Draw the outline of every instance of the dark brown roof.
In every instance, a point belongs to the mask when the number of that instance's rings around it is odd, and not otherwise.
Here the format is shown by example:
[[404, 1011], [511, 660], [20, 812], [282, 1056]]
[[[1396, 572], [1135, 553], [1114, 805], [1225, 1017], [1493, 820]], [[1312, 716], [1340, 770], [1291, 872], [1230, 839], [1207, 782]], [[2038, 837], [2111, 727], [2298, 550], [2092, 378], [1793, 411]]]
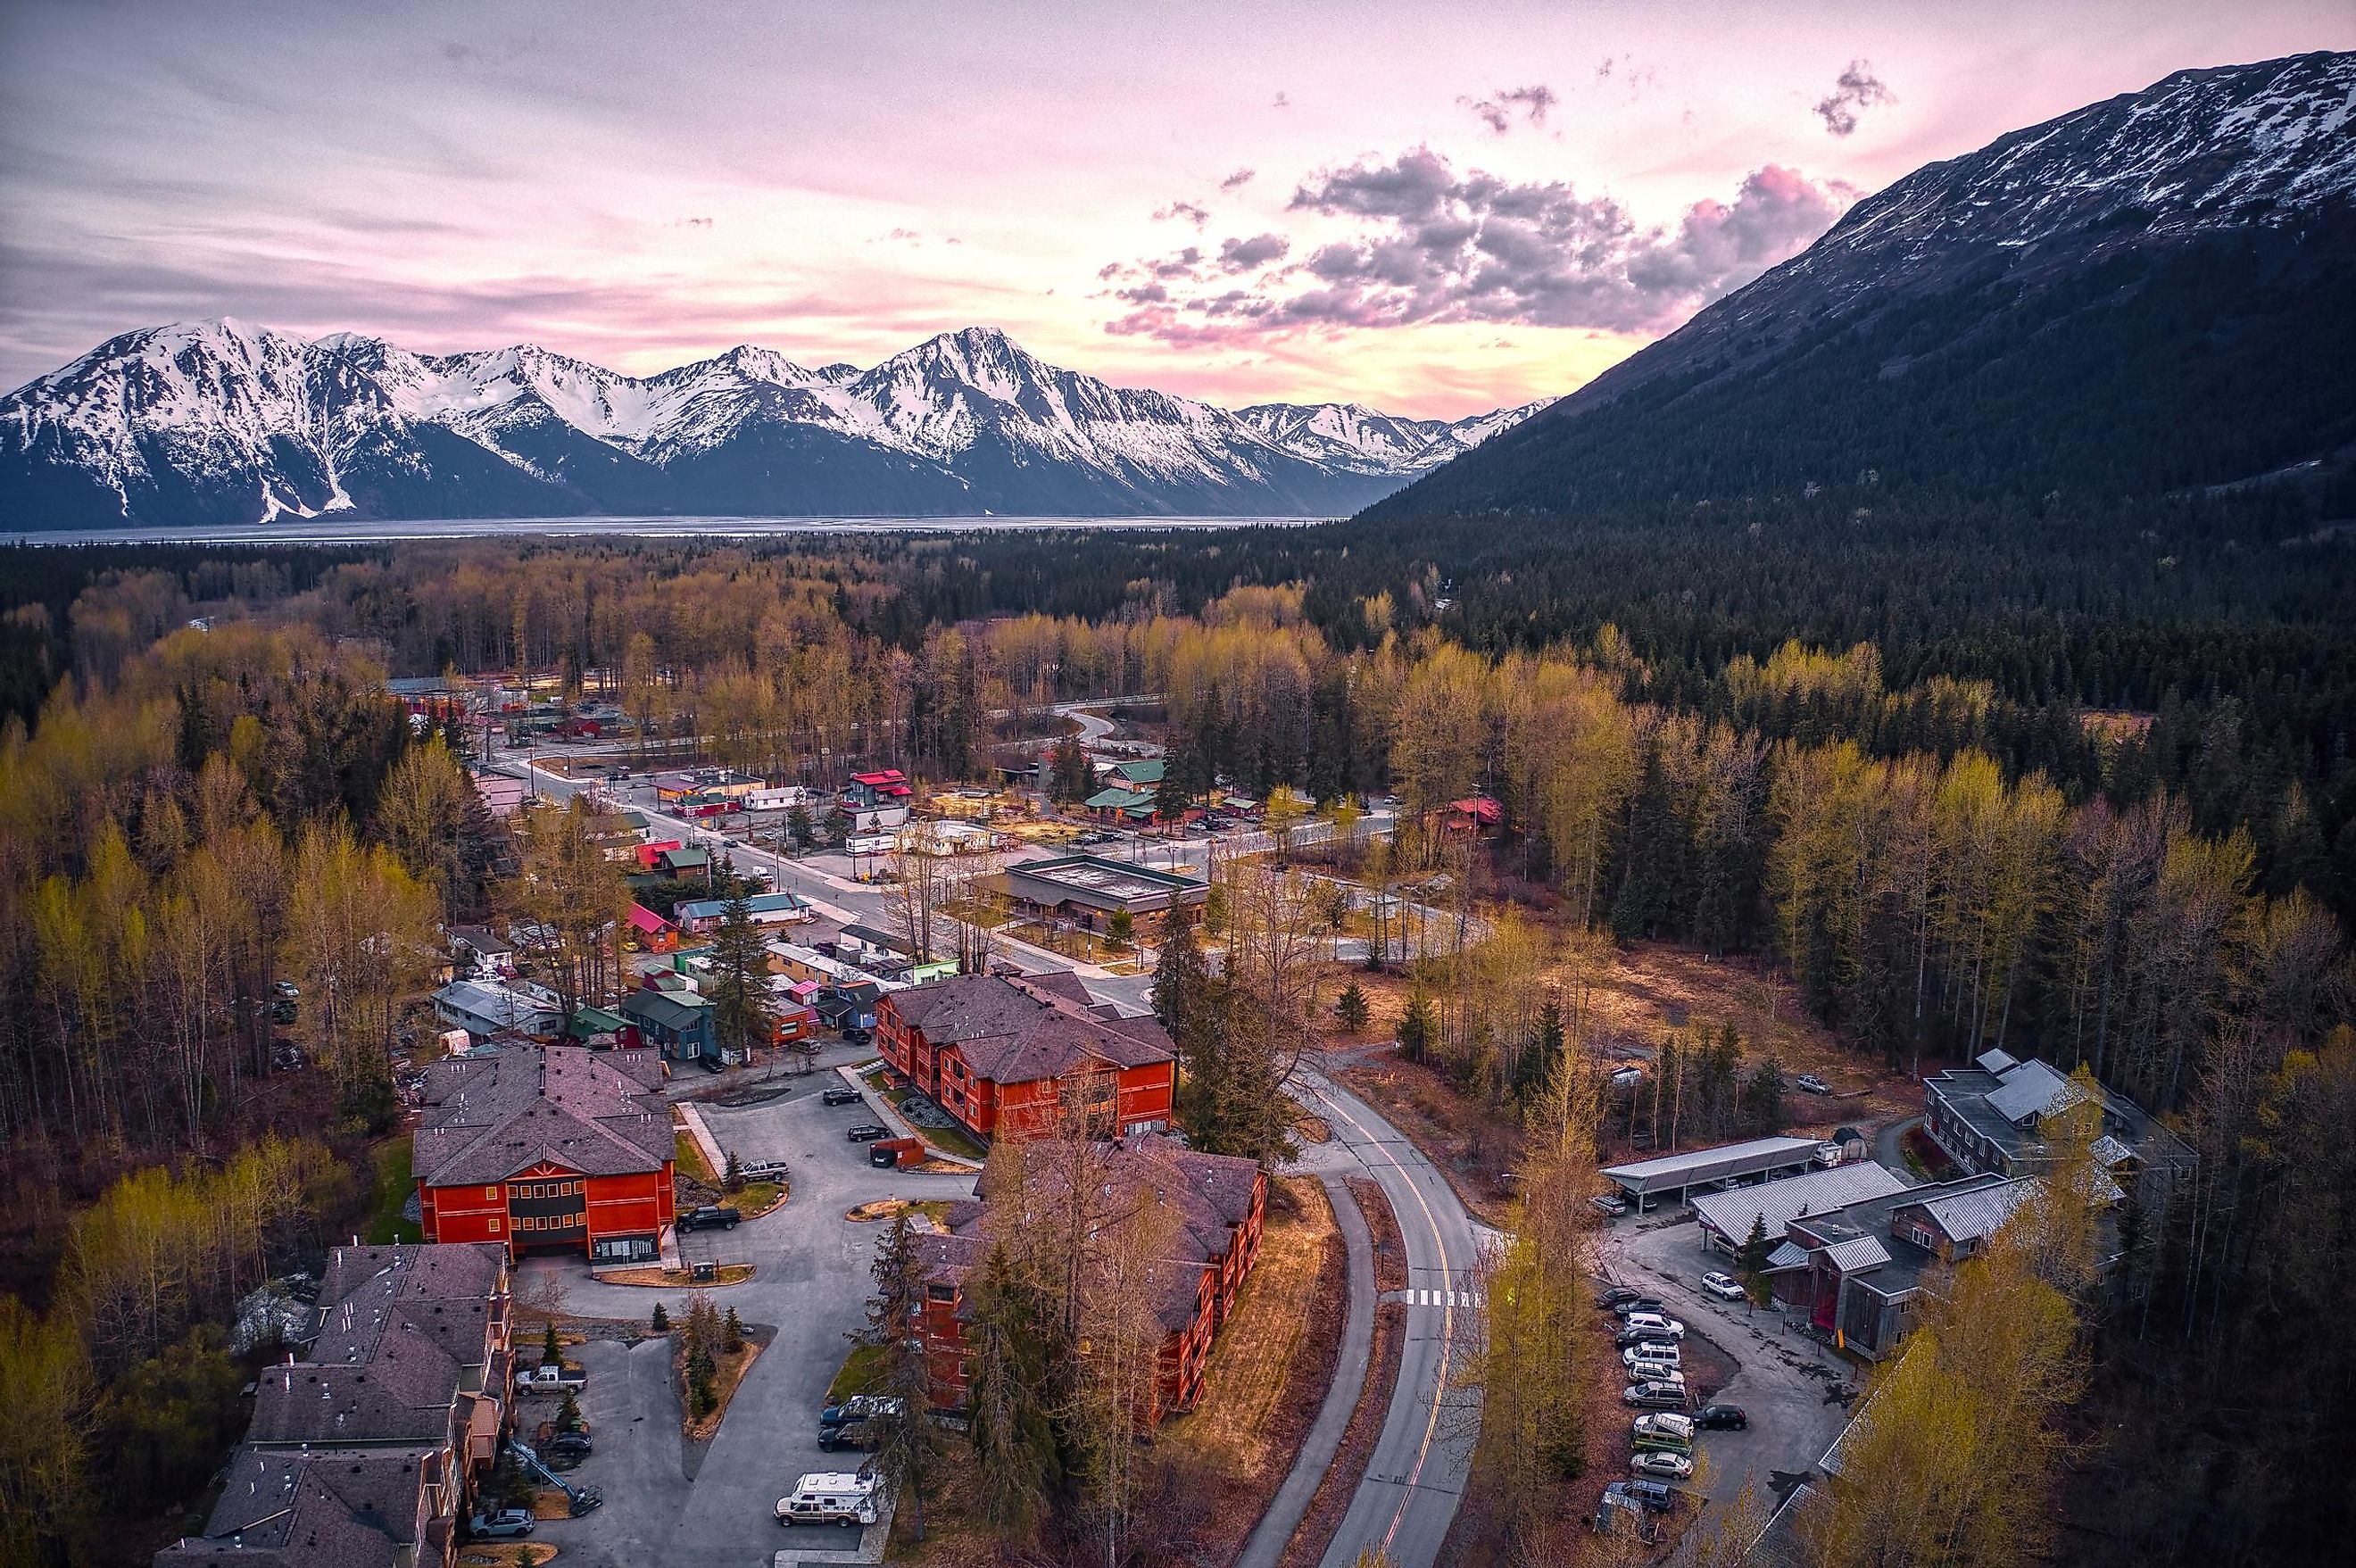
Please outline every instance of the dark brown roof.
[[423, 1506], [421, 1493], [430, 1473], [438, 1477], [441, 1457], [431, 1449], [266, 1451], [246, 1448], [235, 1455], [224, 1490], [201, 1538], [186, 1538], [155, 1554], [155, 1568], [221, 1560], [279, 1568], [391, 1568], [416, 1541]]
[[1173, 1061], [1169, 1035], [1152, 1019], [1109, 1019], [1096, 1013], [1078, 977], [1066, 973], [1036, 977], [962, 975], [891, 993], [884, 1004], [936, 1047], [954, 1044], [977, 1079], [1000, 1083], [1024, 1083], [1062, 1077], [1094, 1060], [1123, 1068]]
[[429, 1070], [423, 1118], [413, 1136], [413, 1171], [429, 1186], [490, 1184], [546, 1162], [589, 1176], [658, 1172], [673, 1155], [674, 1136], [669, 1108], [658, 1092], [661, 1068], [651, 1050], [594, 1052], [582, 1047], [548, 1046], [508, 1048], [434, 1064]]

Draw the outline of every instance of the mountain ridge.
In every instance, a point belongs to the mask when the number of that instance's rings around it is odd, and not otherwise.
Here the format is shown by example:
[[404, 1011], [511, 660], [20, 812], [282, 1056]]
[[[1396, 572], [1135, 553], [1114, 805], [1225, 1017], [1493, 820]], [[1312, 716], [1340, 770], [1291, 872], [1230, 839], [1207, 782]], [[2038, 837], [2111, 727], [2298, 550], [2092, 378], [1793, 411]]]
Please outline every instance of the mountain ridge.
[[1857, 204], [1815, 243], [1501, 436], [1374, 504], [1367, 521], [1496, 515], [1563, 520], [1714, 507], [1730, 519], [1805, 504], [1855, 506], [1909, 492], [2118, 499], [2237, 483], [2275, 470], [2343, 471], [2356, 422], [2356, 53], [2312, 53], [2248, 65], [2195, 69], [1998, 137], [1974, 152], [1926, 165]]
[[617, 511], [817, 514], [1343, 515], [1540, 407], [1539, 403], [1451, 422], [1338, 416], [1339, 404], [1259, 404], [1248, 413], [1148, 389], [1123, 388], [1039, 360], [1000, 329], [976, 327], [937, 335], [868, 367], [804, 367], [778, 351], [748, 343], [648, 376], [631, 376], [530, 343], [429, 356], [358, 331], [305, 338], [228, 317], [128, 331], [0, 400], [0, 503], [27, 529], [102, 522], [258, 521], [286, 514], [414, 518], [489, 506], [488, 515]]

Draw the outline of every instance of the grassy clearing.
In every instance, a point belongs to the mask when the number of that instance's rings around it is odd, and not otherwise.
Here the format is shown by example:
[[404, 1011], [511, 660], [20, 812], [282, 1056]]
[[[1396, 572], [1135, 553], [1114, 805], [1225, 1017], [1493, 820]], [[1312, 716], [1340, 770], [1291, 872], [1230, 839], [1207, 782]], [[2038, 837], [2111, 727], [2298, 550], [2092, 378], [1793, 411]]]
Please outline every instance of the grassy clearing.
[[1269, 1466], [1273, 1420], [1282, 1411], [1313, 1408], [1323, 1391], [1290, 1388], [1288, 1373], [1317, 1319], [1344, 1311], [1345, 1302], [1331, 1302], [1332, 1313], [1319, 1312], [1318, 1285], [1329, 1238], [1338, 1235], [1331, 1207], [1320, 1184], [1305, 1177], [1282, 1181], [1294, 1212], [1280, 1219], [1273, 1202], [1258, 1256], [1239, 1294], [1235, 1312], [1220, 1330], [1206, 1366], [1203, 1391], [1194, 1412], [1166, 1429], [1163, 1441], [1199, 1456], [1222, 1470], [1247, 1475], [1273, 1467], [1280, 1480], [1283, 1466]]
[[675, 1163], [678, 1173], [706, 1187], [715, 1187], [719, 1185], [705, 1158], [698, 1143], [689, 1133], [682, 1129], [675, 1133]]
[[829, 1386], [826, 1397], [827, 1403], [835, 1403], [872, 1388], [882, 1375], [886, 1347], [862, 1344], [852, 1348]]
[[405, 1218], [404, 1204], [416, 1188], [412, 1168], [412, 1146], [408, 1136], [399, 1135], [381, 1143], [372, 1152], [375, 1188], [365, 1237], [372, 1244], [423, 1241], [421, 1225]]

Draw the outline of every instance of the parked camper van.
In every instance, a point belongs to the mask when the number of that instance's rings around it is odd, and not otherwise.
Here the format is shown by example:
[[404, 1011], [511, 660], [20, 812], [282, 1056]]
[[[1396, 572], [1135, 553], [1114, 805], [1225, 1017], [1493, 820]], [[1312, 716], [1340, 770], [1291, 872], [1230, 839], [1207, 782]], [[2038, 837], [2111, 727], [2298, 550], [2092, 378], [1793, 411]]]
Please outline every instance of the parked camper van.
[[831, 1523], [846, 1528], [876, 1523], [879, 1518], [876, 1478], [869, 1475], [843, 1473], [810, 1473], [798, 1477], [794, 1491], [776, 1502], [776, 1518], [781, 1526], [807, 1523]]

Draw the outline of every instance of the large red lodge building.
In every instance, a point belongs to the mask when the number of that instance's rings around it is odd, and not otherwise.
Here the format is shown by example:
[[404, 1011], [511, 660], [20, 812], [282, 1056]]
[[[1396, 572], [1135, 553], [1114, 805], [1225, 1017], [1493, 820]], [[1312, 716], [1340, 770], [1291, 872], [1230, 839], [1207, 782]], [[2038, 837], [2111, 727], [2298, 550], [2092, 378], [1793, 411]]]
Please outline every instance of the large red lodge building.
[[917, 1238], [926, 1294], [916, 1311], [933, 1404], [950, 1411], [966, 1408], [970, 1378], [965, 1325], [972, 1314], [968, 1282], [984, 1266], [994, 1240], [1004, 1238], [1018, 1251], [1024, 1232], [1035, 1224], [1051, 1225], [1062, 1215], [1072, 1170], [1081, 1170], [1096, 1208], [1166, 1212], [1175, 1228], [1148, 1267], [1147, 1305], [1162, 1332], [1158, 1372], [1150, 1407], [1140, 1413], [1149, 1423], [1194, 1406], [1214, 1337], [1233, 1311], [1242, 1283], [1257, 1259], [1265, 1219], [1267, 1176], [1252, 1159], [1192, 1152], [1170, 1138], [1142, 1133], [1104, 1144], [1037, 1145], [1076, 1153], [1076, 1160], [1050, 1155], [1024, 1160], [1023, 1190], [953, 1207], [947, 1232]]
[[888, 993], [877, 1007], [876, 1040], [887, 1069], [933, 1100], [966, 1128], [981, 1138], [1031, 1139], [1056, 1133], [1068, 1103], [1083, 1106], [1095, 1130], [1115, 1135], [1160, 1130], [1170, 1124], [1177, 1069], [1169, 1036], [1154, 1020], [1111, 1017], [1093, 1004], [1078, 977], [1066, 972], [1035, 976], [965, 975]]
[[664, 1070], [656, 1052], [641, 1049], [594, 1052], [575, 1046], [511, 1047], [434, 1064], [429, 1070], [423, 1119], [414, 1134], [413, 1168], [421, 1197], [424, 1234], [429, 1242], [490, 1241], [505, 1245], [513, 1256], [549, 1249], [583, 1252], [597, 1262], [648, 1261], [659, 1255], [662, 1231], [674, 1221], [674, 1131], [668, 1105], [659, 1092]]

